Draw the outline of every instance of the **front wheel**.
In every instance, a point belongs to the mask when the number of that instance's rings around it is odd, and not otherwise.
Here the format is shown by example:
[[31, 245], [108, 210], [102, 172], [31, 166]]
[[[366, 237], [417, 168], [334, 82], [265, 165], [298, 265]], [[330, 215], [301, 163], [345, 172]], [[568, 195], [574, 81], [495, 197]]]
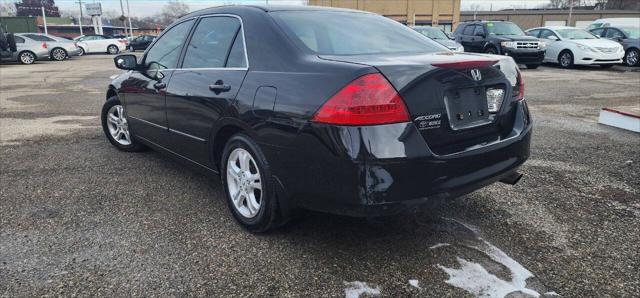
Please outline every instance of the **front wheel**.
[[119, 48], [117, 46], [113, 45], [109, 45], [107, 49], [107, 52], [112, 55], [118, 54], [119, 50]]
[[640, 61], [640, 50], [636, 49], [628, 49], [626, 53], [624, 59], [625, 64], [628, 66], [637, 66]]
[[275, 187], [268, 162], [255, 141], [245, 134], [239, 133], [230, 138], [224, 149], [221, 164], [221, 176], [229, 207], [236, 220], [246, 229], [253, 232], [265, 232], [277, 226], [278, 218], [277, 198], [275, 192]]
[[541, 65], [539, 64], [526, 64], [526, 67], [529, 69], [536, 69]]
[[496, 49], [492, 47], [487, 47], [489, 48], [485, 49], [485, 53], [490, 54], [497, 54], [497, 50]]
[[28, 65], [31, 64], [35, 63], [36, 59], [36, 57], [34, 53], [28, 51], [24, 51], [19, 54], [19, 59], [20, 63]]
[[104, 103], [101, 114], [102, 126], [105, 134], [110, 143], [120, 150], [130, 152], [140, 151], [144, 149], [144, 146], [136, 141], [130, 131], [124, 107], [120, 102], [117, 96], [115, 96], [110, 98]]
[[85, 53], [85, 51], [82, 47], [78, 47], [79, 52], [78, 55], [79, 56], [83, 56]]
[[559, 63], [562, 68], [572, 68], [574, 63], [573, 56], [571, 52], [569, 51], [565, 51], [561, 53], [559, 57]]

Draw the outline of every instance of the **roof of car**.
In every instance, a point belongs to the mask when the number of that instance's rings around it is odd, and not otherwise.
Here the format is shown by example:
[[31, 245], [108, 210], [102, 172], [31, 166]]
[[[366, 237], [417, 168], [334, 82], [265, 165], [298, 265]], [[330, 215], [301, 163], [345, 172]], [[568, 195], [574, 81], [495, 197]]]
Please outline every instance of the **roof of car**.
[[200, 15], [204, 14], [215, 13], [223, 9], [226, 11], [237, 9], [240, 10], [248, 8], [258, 9], [265, 12], [280, 11], [328, 11], [345, 12], [366, 13], [370, 13], [363, 11], [350, 9], [319, 6], [291, 5], [223, 5], [219, 6], [216, 6], [199, 10], [193, 12], [187, 15]]
[[503, 20], [466, 20], [468, 21], [463, 21], [460, 23], [486, 23], [493, 22], [508, 22], [512, 23], [511, 21]]

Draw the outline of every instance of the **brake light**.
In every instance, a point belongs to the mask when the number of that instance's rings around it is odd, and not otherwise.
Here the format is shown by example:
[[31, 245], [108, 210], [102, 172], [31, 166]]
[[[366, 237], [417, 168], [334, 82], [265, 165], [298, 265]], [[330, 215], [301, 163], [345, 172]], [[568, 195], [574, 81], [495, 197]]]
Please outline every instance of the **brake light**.
[[521, 72], [518, 69], [517, 71], [517, 75], [516, 84], [517, 90], [516, 101], [520, 101], [524, 99], [525, 86], [524, 82], [522, 78]]
[[46, 42], [43, 42], [41, 46], [42, 46], [43, 49], [47, 49], [48, 46], [47, 46]]
[[495, 60], [472, 60], [470, 61], [464, 61], [445, 63], [436, 63], [432, 64], [433, 66], [441, 68], [457, 69], [461, 69], [480, 68], [492, 66], [498, 62]]
[[332, 97], [324, 104], [314, 116], [312, 121], [321, 123], [343, 125], [374, 125], [404, 122], [409, 122], [409, 115], [402, 99], [392, 85], [379, 73], [363, 75], [351, 82]]

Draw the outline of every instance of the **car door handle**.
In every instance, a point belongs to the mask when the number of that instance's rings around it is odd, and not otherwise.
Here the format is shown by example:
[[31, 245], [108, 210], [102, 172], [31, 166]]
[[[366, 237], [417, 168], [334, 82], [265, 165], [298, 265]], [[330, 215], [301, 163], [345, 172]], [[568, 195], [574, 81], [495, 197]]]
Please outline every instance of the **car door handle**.
[[217, 80], [214, 85], [209, 85], [209, 89], [217, 94], [222, 92], [226, 92], [230, 90], [231, 88], [231, 86], [227, 84], [224, 84], [222, 80]]
[[158, 90], [166, 88], [166, 83], [162, 82], [158, 82], [153, 85], [156, 90]]

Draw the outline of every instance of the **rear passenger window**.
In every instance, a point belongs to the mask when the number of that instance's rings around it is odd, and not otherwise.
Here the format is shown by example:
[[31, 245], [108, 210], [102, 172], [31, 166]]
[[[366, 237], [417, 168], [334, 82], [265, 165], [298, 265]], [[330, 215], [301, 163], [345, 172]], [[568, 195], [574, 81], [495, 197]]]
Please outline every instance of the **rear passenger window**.
[[188, 45], [182, 68], [222, 68], [226, 66], [228, 60], [237, 65], [231, 67], [239, 67], [240, 60], [244, 60], [244, 46], [240, 43], [234, 43], [237, 36], [239, 41], [243, 38], [240, 32], [241, 26], [239, 20], [232, 17], [208, 17], [202, 19], [198, 24]]
[[483, 26], [479, 25], [475, 25], [477, 26], [473, 26], [475, 27], [473, 35], [476, 35], [480, 33], [480, 34], [484, 34], [484, 31]]
[[15, 42], [18, 43], [24, 43], [25, 41], [22, 37], [16, 36], [14, 36]]
[[624, 38], [624, 36], [621, 31], [620, 31], [616, 29], [609, 28], [606, 33], [606, 38]]
[[46, 36], [33, 34], [28, 34], [24, 36], [26, 36], [34, 40], [39, 41], [47, 41], [51, 42], [56, 40], [50, 38]]

